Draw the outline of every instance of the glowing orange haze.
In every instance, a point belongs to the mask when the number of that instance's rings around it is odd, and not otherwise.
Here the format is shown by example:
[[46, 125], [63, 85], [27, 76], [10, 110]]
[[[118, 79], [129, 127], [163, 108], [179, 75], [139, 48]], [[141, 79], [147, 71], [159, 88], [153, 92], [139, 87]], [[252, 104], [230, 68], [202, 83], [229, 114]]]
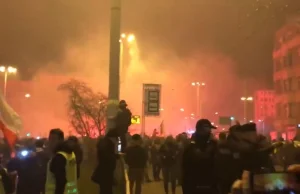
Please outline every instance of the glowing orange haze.
[[[228, 58], [217, 53], [205, 53], [198, 51], [193, 54], [189, 58], [181, 59], [168, 51], [148, 48], [147, 55], [148, 61], [143, 61], [138, 58], [132, 58], [127, 77], [121, 87], [121, 98], [126, 100], [133, 114], [141, 115], [142, 95], [142, 83], [158, 83], [162, 84], [162, 107], [164, 110], [160, 118], [146, 118], [146, 133], [151, 134], [154, 128], [158, 128], [162, 120], [164, 121], [167, 134], [176, 134], [194, 126], [194, 121], [183, 119], [193, 113], [195, 113], [196, 91], [191, 85], [191, 81], [206, 81], [207, 87], [204, 91], [204, 99], [205, 107], [203, 107], [204, 114], [213, 119], [211, 114], [217, 111], [225, 115], [239, 114], [239, 108], [231, 107], [232, 103], [227, 99], [234, 98], [239, 99], [240, 94], [231, 95], [240, 84], [231, 67], [232, 62]], [[56, 90], [58, 86], [72, 78], [79, 79], [86, 82], [96, 91], [100, 91], [107, 94], [108, 82], [107, 51], [99, 52], [99, 46], [89, 42], [84, 45], [70, 47], [66, 50], [65, 59], [60, 63], [61, 67], [66, 67], [76, 71], [62, 75], [51, 73], [51, 63], [36, 75], [32, 81], [18, 81], [12, 79], [8, 81], [7, 99], [14, 109], [21, 115], [24, 125], [23, 135], [29, 132], [36, 136], [47, 136], [48, 130], [57, 127], [62, 128], [67, 133], [71, 130], [66, 113], [67, 94]], [[140, 125], [132, 126], [132, 130], [136, 132], [140, 132]], [[31, 93], [31, 98], [25, 98], [25, 93]], [[180, 112], [179, 108], [184, 108], [186, 112]], [[103, 53], [100, 57], [98, 53]]]

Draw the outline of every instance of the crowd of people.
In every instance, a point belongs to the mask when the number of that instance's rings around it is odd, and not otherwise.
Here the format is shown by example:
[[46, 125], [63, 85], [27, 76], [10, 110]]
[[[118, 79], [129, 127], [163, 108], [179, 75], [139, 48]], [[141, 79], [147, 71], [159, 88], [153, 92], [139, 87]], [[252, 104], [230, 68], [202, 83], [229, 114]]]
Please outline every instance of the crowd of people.
[[[257, 132], [255, 123], [237, 124], [229, 128], [227, 132], [221, 133], [217, 139], [212, 133], [215, 128], [207, 118], [198, 120], [195, 127], [195, 133], [190, 136], [184, 132], [175, 136], [159, 137], [155, 135], [149, 137], [138, 134], [128, 135], [128, 128], [130, 124], [129, 120], [131, 116], [125, 101], [121, 101], [120, 106], [122, 111], [126, 110], [126, 114], [118, 118], [120, 124], [107, 132], [105, 136], [99, 139], [96, 147], [97, 153], [92, 153], [96, 156], [97, 164], [91, 176], [91, 180], [99, 186], [100, 194], [114, 194], [114, 188], [118, 188], [118, 192], [126, 194], [126, 175], [128, 175], [129, 189], [130, 194], [143, 194], [143, 184], [154, 181], [159, 182], [163, 185], [165, 194], [175, 194], [180, 188], [183, 194], [218, 194], [239, 193], [242, 189], [242, 182], [245, 172], [256, 173], [270, 173], [280, 170], [299, 170], [299, 166], [291, 169], [290, 165], [300, 164], [300, 146], [298, 133], [293, 141], [286, 141], [281, 138], [277, 140], [271, 140]], [[48, 139], [29, 139], [18, 142], [14, 150], [15, 156], [11, 158], [11, 151], [0, 145], [1, 156], [0, 167], [0, 194], [79, 194], [77, 181], [80, 177], [80, 167], [84, 153], [77, 138], [73, 136], [65, 138], [63, 131], [57, 128], [50, 130]], [[116, 176], [121, 177], [118, 181]]]
[[[237, 180], [241, 179], [244, 171], [256, 173], [269, 173], [274, 172], [279, 169], [284, 170], [289, 166], [295, 164], [300, 164], [300, 150], [296, 140], [290, 141], [285, 141], [281, 138], [272, 141], [268, 138], [257, 133], [255, 122], [242, 125], [238, 124], [230, 127], [227, 133], [220, 133], [219, 138], [215, 138], [212, 131], [215, 128], [208, 119], [201, 119], [197, 122], [195, 132], [190, 138], [187, 133], [182, 133], [173, 138], [171, 135], [165, 138], [159, 137], [141, 137], [138, 133], [128, 138], [128, 144], [124, 150], [124, 157], [128, 167], [128, 173], [131, 193], [142, 194], [142, 184], [150, 181], [162, 181], [164, 188], [166, 194], [170, 193], [175, 194], [179, 185], [182, 188], [183, 194], [196, 194], [200, 193], [209, 194], [226, 194], [230, 193], [233, 183]], [[108, 155], [106, 147], [97, 148], [103, 152], [98, 152], [99, 158], [99, 165], [102, 166], [103, 170], [108, 169], [105, 164], [115, 164], [113, 157], [103, 163], [103, 158]], [[107, 190], [109, 184], [111, 189], [113, 184], [113, 179], [109, 182], [102, 173], [103, 179], [103, 184]], [[117, 138], [118, 134], [112, 131], [106, 135], [108, 141]], [[152, 180], [149, 177], [149, 163], [152, 168]], [[114, 151], [112, 143], [111, 145], [111, 154]], [[110, 170], [111, 176], [114, 172]], [[113, 165], [110, 169], [115, 169]], [[107, 194], [112, 192], [102, 192]], [[103, 191], [102, 186], [99, 187]]]

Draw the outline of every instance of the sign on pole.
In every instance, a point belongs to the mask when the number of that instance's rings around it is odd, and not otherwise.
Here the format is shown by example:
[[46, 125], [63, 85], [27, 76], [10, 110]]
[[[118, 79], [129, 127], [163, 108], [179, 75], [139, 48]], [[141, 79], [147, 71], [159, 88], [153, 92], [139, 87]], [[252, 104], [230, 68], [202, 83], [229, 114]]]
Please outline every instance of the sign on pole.
[[143, 92], [144, 110], [144, 115], [147, 116], [160, 116], [160, 112], [161, 94], [161, 84], [143, 84]]
[[133, 115], [131, 118], [131, 124], [140, 124], [141, 120], [140, 116], [138, 115]]

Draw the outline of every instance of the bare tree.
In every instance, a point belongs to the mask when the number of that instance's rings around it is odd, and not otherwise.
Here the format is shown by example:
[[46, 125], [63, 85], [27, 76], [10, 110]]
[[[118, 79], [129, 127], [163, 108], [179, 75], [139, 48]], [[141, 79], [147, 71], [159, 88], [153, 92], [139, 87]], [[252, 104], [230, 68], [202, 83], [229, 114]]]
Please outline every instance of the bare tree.
[[92, 137], [96, 137], [100, 135], [104, 132], [106, 125], [106, 115], [107, 101], [107, 97], [101, 93], [95, 93], [87, 84], [83, 82], [78, 80], [73, 79], [68, 82], [60, 85], [58, 88], [59, 91], [63, 91], [67, 92], [69, 97], [67, 106], [68, 108], [68, 116], [70, 120], [71, 125], [79, 135], [83, 136]]

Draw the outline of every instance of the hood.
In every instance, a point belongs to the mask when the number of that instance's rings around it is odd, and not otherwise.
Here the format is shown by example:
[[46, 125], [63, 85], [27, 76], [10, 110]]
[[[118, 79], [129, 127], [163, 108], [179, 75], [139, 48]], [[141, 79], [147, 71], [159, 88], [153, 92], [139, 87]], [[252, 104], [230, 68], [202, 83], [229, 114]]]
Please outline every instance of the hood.
[[63, 142], [56, 147], [55, 152], [55, 153], [60, 152], [60, 151], [65, 152], [69, 154], [70, 154], [74, 151], [68, 143], [69, 142], [65, 141]]

